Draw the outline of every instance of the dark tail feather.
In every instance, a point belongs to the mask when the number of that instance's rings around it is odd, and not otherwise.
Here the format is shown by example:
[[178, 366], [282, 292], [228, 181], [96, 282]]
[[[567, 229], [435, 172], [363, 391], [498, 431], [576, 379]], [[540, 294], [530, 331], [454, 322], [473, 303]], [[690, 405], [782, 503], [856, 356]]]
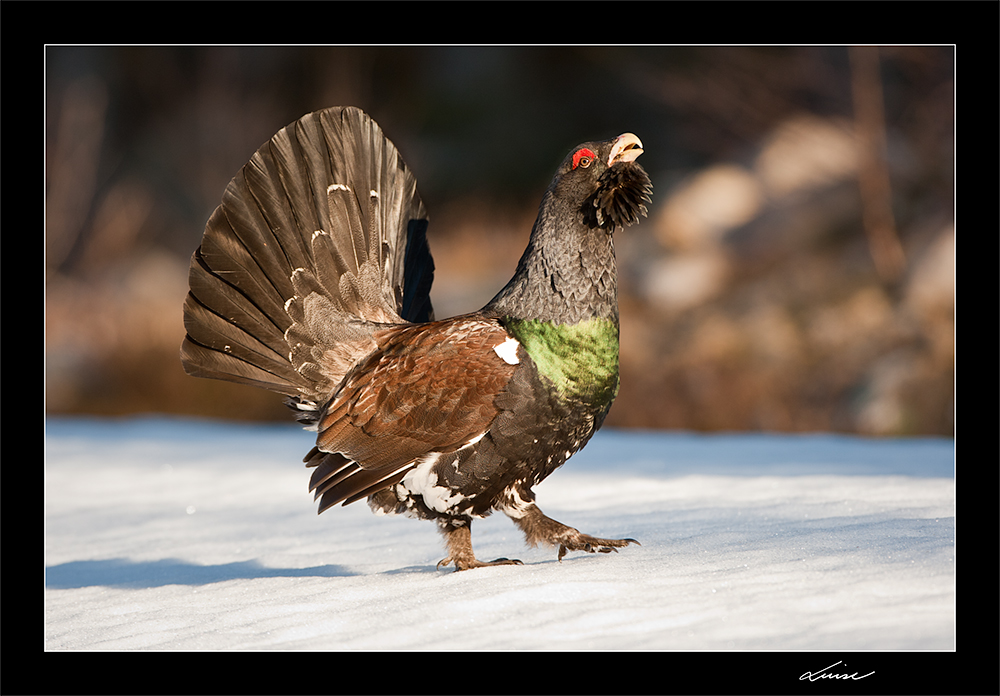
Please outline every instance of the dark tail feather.
[[394, 146], [368, 116], [354, 107], [337, 107], [310, 114], [280, 131], [256, 153], [227, 187], [223, 200], [207, 224], [202, 245], [192, 258], [189, 295], [184, 312], [187, 335], [182, 346], [181, 359], [189, 374], [255, 385], [291, 396], [298, 401], [323, 403], [353, 364], [374, 347], [371, 335], [382, 324], [433, 319], [429, 296], [434, 269], [426, 239], [426, 214], [413, 177]]
[[355, 462], [338, 453], [328, 453], [314, 447], [303, 460], [307, 467], [314, 467], [309, 490], [315, 494], [315, 499], [319, 500], [318, 514], [339, 503], [346, 505], [369, 496], [378, 491], [395, 485], [408, 473], [412, 466], [397, 469], [379, 470], [364, 469]]
[[402, 308], [401, 316], [408, 321], [417, 323], [434, 321], [434, 314], [429, 295], [434, 273], [434, 266], [426, 236], [427, 220], [411, 220], [409, 227], [403, 274], [404, 281], [403, 294], [400, 304]]

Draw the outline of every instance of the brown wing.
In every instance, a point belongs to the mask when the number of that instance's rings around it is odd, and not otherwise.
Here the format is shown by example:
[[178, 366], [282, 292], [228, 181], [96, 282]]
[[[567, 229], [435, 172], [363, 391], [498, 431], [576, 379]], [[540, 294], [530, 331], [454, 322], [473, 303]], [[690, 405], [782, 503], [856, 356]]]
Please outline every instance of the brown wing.
[[318, 424], [317, 448], [305, 459], [312, 466], [320, 465], [310, 485], [323, 498], [320, 511], [342, 500], [347, 504], [398, 482], [423, 456], [455, 451], [487, 432], [498, 412], [493, 400], [506, 387], [517, 366], [506, 361], [495, 349], [511, 338], [498, 322], [466, 317], [424, 324], [393, 327], [374, 334], [379, 347], [349, 373]]

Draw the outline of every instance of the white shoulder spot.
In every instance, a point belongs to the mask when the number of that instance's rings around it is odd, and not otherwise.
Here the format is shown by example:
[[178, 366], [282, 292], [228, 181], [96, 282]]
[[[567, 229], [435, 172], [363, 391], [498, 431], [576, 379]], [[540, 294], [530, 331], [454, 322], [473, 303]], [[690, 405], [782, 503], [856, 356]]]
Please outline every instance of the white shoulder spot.
[[327, 189], [327, 193], [337, 190], [350, 191], [350, 187], [344, 184], [336, 183], [329, 185]]
[[501, 358], [508, 364], [515, 365], [519, 363], [519, 359], [517, 355], [517, 350], [520, 343], [515, 339], [509, 336], [503, 343], [496, 345], [493, 349], [497, 354]]

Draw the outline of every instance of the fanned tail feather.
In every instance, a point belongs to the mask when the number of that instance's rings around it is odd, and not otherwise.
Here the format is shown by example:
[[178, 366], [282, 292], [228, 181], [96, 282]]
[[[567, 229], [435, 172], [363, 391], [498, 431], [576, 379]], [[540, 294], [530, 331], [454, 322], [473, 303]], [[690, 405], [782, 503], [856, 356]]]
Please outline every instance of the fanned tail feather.
[[375, 347], [371, 333], [387, 324], [433, 319], [429, 296], [434, 269], [426, 239], [426, 214], [412, 175], [393, 144], [364, 112], [352, 107], [336, 107], [309, 114], [279, 132], [257, 152], [227, 187], [222, 204], [208, 220], [202, 244], [192, 257], [189, 294], [183, 311], [187, 333], [180, 354], [188, 374], [253, 385], [284, 394], [310, 412], [326, 401], [352, 365]]

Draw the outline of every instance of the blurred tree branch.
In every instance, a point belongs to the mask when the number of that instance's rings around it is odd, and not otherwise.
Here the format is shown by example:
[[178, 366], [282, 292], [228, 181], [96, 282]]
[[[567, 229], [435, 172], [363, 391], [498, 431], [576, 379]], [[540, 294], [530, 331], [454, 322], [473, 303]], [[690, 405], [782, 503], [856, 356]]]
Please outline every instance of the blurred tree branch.
[[56, 135], [47, 153], [46, 232], [47, 270], [61, 269], [77, 246], [92, 211], [97, 185], [98, 164], [104, 144], [104, 127], [108, 101], [107, 89], [101, 80], [92, 77], [79, 80], [68, 87], [63, 97], [55, 126]]
[[862, 206], [862, 220], [868, 239], [870, 251], [877, 271], [883, 280], [891, 283], [898, 280], [905, 269], [906, 261], [896, 228], [892, 205], [892, 194], [887, 162], [886, 132], [880, 64], [879, 49], [873, 46], [855, 46], [850, 48], [851, 76], [858, 148], [858, 172]]

